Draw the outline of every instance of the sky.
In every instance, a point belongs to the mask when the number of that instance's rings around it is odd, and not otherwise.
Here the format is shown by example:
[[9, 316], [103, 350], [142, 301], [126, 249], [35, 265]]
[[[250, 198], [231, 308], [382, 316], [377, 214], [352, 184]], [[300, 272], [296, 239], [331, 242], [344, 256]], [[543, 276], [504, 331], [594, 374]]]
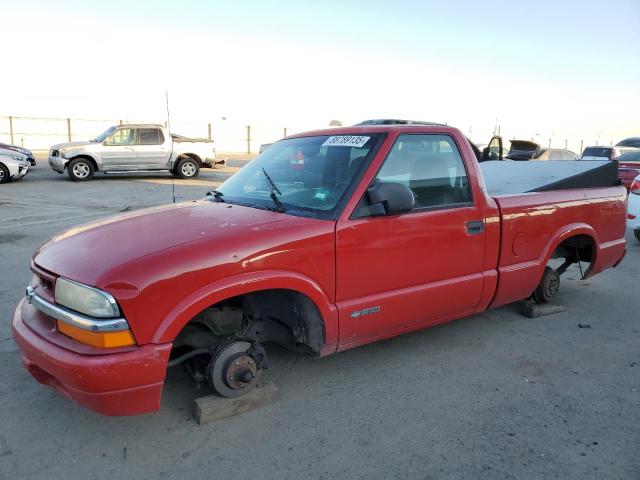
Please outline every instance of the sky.
[[212, 122], [217, 133], [226, 125], [256, 125], [255, 129], [271, 127], [276, 137], [286, 125], [290, 131], [324, 127], [334, 118], [348, 125], [367, 118], [405, 118], [443, 122], [456, 126], [478, 142], [487, 141], [497, 124], [505, 137], [534, 138], [543, 144], [552, 143], [608, 143], [640, 132], [640, 0], [595, 1], [492, 1], [476, 2], [415, 0], [375, 1], [192, 1], [19, 1], [0, 0], [3, 72], [0, 76], [0, 115], [163, 121], [166, 117], [165, 92], [168, 92], [172, 124]]

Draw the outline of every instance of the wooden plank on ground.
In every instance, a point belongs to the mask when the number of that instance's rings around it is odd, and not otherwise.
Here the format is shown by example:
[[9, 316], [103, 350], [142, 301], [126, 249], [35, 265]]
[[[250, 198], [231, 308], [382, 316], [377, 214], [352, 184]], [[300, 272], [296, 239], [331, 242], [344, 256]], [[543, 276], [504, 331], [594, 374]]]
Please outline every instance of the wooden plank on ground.
[[531, 300], [521, 301], [521, 313], [525, 316], [529, 318], [535, 318], [554, 314], [559, 313], [566, 311], [566, 307], [563, 305], [554, 303], [538, 304]]
[[264, 382], [257, 386], [251, 391], [245, 395], [235, 398], [225, 398], [215, 394], [197, 398], [194, 402], [194, 408], [193, 412], [194, 418], [199, 425], [234, 416], [268, 405], [277, 399], [277, 394], [278, 390], [274, 383], [270, 382]]

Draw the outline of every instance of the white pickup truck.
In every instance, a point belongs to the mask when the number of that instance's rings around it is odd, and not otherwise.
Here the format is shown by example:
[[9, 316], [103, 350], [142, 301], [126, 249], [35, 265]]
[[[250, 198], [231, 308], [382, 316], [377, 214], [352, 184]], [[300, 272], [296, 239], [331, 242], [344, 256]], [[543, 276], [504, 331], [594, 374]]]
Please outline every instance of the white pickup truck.
[[199, 173], [200, 168], [224, 164], [224, 161], [217, 161], [212, 140], [191, 139], [177, 135], [172, 135], [164, 126], [152, 124], [126, 124], [111, 127], [91, 141], [73, 142], [54, 145], [49, 152], [49, 164], [54, 171], [62, 174], [66, 168], [70, 178], [75, 181], [86, 181], [91, 179], [95, 172], [112, 173], [169, 172], [180, 178], [187, 179], [196, 177]]

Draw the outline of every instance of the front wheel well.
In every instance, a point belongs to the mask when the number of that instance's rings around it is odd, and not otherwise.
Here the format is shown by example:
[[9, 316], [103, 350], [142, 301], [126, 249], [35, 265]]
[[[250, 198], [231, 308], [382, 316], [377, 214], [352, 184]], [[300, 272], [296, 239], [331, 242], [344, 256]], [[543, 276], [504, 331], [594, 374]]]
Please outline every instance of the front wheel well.
[[72, 161], [79, 158], [82, 158], [87, 160], [90, 161], [94, 168], [94, 171], [99, 171], [99, 169], [96, 161], [91, 156], [87, 155], [84, 155], [80, 154], [82, 155], [77, 155], [70, 158], [69, 158], [64, 167], [66, 169], [71, 162]]
[[226, 299], [204, 309], [190, 320], [179, 333], [174, 341], [173, 359], [191, 350], [207, 349], [214, 352], [218, 346], [231, 339], [238, 338], [248, 338], [258, 342], [274, 342], [290, 350], [318, 356], [325, 341], [324, 323], [318, 308], [310, 298], [297, 291], [285, 289], [274, 289], [253, 292]]

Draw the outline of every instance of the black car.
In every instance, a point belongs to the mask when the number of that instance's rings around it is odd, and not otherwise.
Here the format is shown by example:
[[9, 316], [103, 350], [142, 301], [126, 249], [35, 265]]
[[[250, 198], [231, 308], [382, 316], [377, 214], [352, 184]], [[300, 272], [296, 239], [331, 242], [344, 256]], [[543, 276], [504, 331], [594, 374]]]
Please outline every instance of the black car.
[[640, 148], [640, 137], [629, 137], [617, 143], [616, 146], [621, 147], [627, 147]]
[[510, 149], [505, 158], [513, 160], [530, 160], [536, 156], [540, 153], [540, 145], [534, 142], [526, 140], [511, 140], [510, 145]]

